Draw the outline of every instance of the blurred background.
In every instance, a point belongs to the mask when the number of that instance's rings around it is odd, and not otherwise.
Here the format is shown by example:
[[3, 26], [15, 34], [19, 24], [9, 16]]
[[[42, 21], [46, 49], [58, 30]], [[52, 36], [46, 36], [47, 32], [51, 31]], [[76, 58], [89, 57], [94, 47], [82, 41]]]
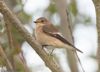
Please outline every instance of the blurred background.
[[[62, 33], [67, 33], [67, 35], [63, 35], [70, 41], [70, 36], [69, 38], [68, 32], [65, 26], [69, 26], [65, 24], [69, 24], [70, 25], [71, 33], [73, 38], [74, 44], [76, 47], [84, 52], [83, 54], [79, 53], [78, 54], [85, 72], [97, 72], [98, 70], [98, 66], [96, 58], [97, 52], [97, 38], [96, 19], [96, 14], [94, 5], [92, 1], [93, 0], [5, 0], [5, 1], [8, 6], [17, 16], [23, 24], [23, 25], [30, 33], [34, 35], [35, 24], [32, 22], [34, 21], [38, 18], [40, 17], [44, 17], [51, 21]], [[10, 54], [11, 50], [8, 48], [9, 44], [9, 40], [8, 40], [6, 31], [2, 14], [0, 14], [0, 43], [8, 56], [8, 57], [13, 56], [14, 56], [14, 61], [13, 63], [16, 70], [16, 72], [52, 72], [45, 64], [44, 62], [31, 46], [29, 45], [17, 31], [13, 26], [12, 28], [13, 40], [15, 48], [12, 52], [12, 54]], [[72, 59], [73, 59], [73, 56], [70, 56], [66, 50], [64, 49], [58, 49], [56, 48], [53, 52], [53, 56], [56, 60], [60, 66], [63, 72], [82, 72], [82, 70], [78, 61], [76, 59], [75, 62], [77, 64], [70, 63], [69, 60]], [[0, 66], [1, 66], [0, 70], [6, 70], [6, 65], [7, 67], [5, 60], [2, 56], [2, 53], [0, 56]], [[78, 69], [74, 71], [71, 65], [71, 64], [76, 66], [77, 68]], [[50, 49], [46, 49], [47, 52], [49, 52], [52, 50]], [[11, 61], [13, 61], [12, 58]], [[68, 58], [70, 57], [70, 59]], [[67, 22], [68, 21], [70, 22]]]

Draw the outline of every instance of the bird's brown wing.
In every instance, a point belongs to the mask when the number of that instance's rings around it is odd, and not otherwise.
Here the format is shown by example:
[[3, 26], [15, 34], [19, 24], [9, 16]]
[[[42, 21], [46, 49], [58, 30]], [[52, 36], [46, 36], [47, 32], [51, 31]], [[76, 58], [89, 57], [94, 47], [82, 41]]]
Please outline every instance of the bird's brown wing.
[[43, 32], [45, 32], [47, 34], [60, 40], [64, 43], [66, 43], [70, 45], [73, 45], [69, 43], [60, 33], [53, 25], [45, 25], [43, 28]]
[[74, 48], [76, 48], [76, 50], [77, 50], [82, 53], [84, 53], [82, 51], [78, 49], [65, 39], [59, 32], [52, 24], [47, 25], [43, 26], [43, 32], [44, 32], [49, 35], [58, 39], [63, 42], [63, 43], [68, 44]]

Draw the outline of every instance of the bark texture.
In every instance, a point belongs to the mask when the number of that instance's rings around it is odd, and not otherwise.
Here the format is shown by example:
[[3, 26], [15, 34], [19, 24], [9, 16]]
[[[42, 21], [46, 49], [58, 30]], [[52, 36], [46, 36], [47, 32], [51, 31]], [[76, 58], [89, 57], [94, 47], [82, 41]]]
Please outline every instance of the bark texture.
[[93, 0], [95, 6], [96, 12], [96, 22], [98, 35], [98, 45], [97, 56], [99, 69], [98, 72], [100, 72], [100, 0]]

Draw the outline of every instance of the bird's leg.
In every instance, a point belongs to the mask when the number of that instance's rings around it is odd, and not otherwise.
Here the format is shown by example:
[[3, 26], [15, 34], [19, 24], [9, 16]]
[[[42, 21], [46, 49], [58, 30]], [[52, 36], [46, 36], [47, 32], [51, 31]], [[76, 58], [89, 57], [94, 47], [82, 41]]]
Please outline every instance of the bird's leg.
[[54, 56], [52, 54], [54, 50], [54, 48], [53, 48], [50, 54], [50, 56]]
[[[53, 48], [49, 55], [49, 56], [53, 56], [53, 54], [52, 54], [54, 50], [54, 48]], [[44, 49], [44, 47], [50, 46], [48, 45], [42, 45], [42, 49]]]
[[45, 49], [43, 48], [49, 45], [42, 45], [42, 49]]
[[46, 46], [42, 45], [42, 49], [44, 49], [44, 47]]

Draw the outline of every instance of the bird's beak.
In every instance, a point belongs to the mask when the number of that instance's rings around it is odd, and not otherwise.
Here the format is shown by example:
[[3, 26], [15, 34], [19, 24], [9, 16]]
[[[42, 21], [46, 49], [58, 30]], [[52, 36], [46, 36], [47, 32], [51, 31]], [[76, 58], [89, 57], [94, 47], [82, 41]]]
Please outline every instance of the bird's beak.
[[34, 23], [37, 23], [37, 21], [34, 21]]

